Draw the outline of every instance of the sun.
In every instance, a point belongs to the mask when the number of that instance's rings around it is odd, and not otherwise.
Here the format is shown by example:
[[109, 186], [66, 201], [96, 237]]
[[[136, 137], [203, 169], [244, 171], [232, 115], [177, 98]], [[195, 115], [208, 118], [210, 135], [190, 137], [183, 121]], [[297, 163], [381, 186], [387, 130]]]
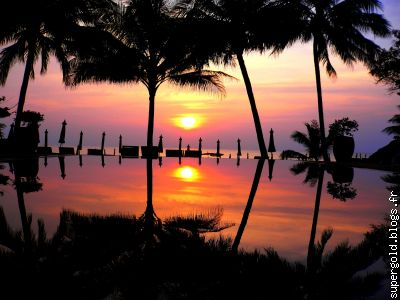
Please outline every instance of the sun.
[[182, 117], [180, 120], [180, 125], [185, 129], [191, 129], [197, 127], [197, 122], [195, 118], [191, 116], [186, 116], [188, 117]]
[[204, 116], [203, 116], [199, 114], [180, 114], [171, 118], [172, 123], [176, 126], [184, 129], [185, 130], [190, 130], [195, 129], [203, 125], [204, 121]]

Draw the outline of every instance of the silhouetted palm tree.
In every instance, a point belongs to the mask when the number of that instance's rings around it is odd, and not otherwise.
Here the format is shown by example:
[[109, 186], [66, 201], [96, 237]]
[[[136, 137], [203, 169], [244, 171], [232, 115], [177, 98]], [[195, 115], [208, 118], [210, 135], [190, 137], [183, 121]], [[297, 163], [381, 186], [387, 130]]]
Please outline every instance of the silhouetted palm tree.
[[[395, 140], [396, 139], [400, 139], [400, 114], [395, 114], [390, 120], [389, 118], [389, 122], [395, 124], [392, 126], [388, 126], [382, 131], [390, 135], [394, 135]], [[400, 110], [400, 105], [398, 107]]]
[[262, 53], [269, 49], [273, 49], [276, 54], [281, 51], [287, 46], [294, 42], [298, 38], [297, 26], [290, 26], [296, 18], [291, 17], [293, 12], [289, 10], [289, 6], [281, 5], [277, 2], [266, 0], [182, 0], [177, 6], [184, 11], [195, 20], [202, 22], [201, 28], [206, 34], [208, 41], [204, 50], [207, 53], [213, 53], [212, 59], [214, 63], [233, 64], [237, 60], [242, 74], [251, 108], [261, 155], [263, 157], [268, 157], [267, 150], [264, 139], [260, 118], [258, 112], [251, 82], [244, 60], [244, 54], [247, 52], [256, 51]]
[[54, 1], [50, 0], [32, 1], [25, 0], [21, 1], [7, 1], [2, 4], [2, 16], [0, 19], [0, 46], [5, 45], [6, 47], [0, 52], [0, 86], [5, 84], [11, 67], [18, 62], [25, 63], [25, 68], [19, 98], [15, 122], [16, 133], [21, 125], [21, 119], [25, 101], [29, 80], [34, 78], [34, 64], [41, 58], [41, 74], [46, 73], [49, 61], [51, 55], [54, 55], [61, 66], [64, 81], [68, 79], [70, 53], [67, 48], [67, 42], [71, 40], [72, 33], [79, 29], [80, 25], [84, 23], [93, 24], [98, 21], [103, 13], [99, 10], [103, 10], [107, 7], [106, 3], [113, 3], [108, 0], [92, 0], [88, 1], [82, 0], [66, 0]]
[[[309, 158], [311, 158], [318, 161], [321, 155], [321, 140], [320, 129], [317, 120], [313, 120], [309, 123], [305, 123], [306, 129], [307, 129], [307, 133], [296, 131], [292, 133], [291, 138], [295, 141], [299, 143], [304, 146]], [[300, 153], [293, 150], [286, 150], [281, 154], [286, 157], [290, 157], [297, 158], [304, 157], [304, 155]]]
[[89, 35], [82, 36], [81, 40], [82, 44], [78, 49], [77, 57], [73, 60], [74, 68], [70, 75], [73, 85], [85, 82], [98, 82], [103, 81], [115, 83], [141, 83], [147, 88], [149, 95], [149, 105], [147, 143], [148, 148], [153, 146], [154, 115], [156, 92], [161, 85], [166, 82], [182, 87], [189, 87], [223, 94], [225, 91], [220, 77], [229, 76], [222, 72], [207, 70], [203, 70], [197, 59], [192, 53], [191, 48], [193, 43], [188, 35], [188, 25], [184, 19], [176, 17], [168, 1], [164, 0], [130, 0], [126, 6], [121, 5], [119, 10], [114, 14], [112, 22], [104, 27], [104, 31], [95, 34], [89, 29]]
[[383, 37], [390, 35], [389, 25], [386, 19], [381, 15], [376, 12], [382, 8], [382, 3], [378, 0], [362, 0], [358, 1], [350, 0], [339, 1], [335, 0], [301, 0], [297, 1], [303, 11], [304, 29], [302, 38], [303, 42], [312, 40], [317, 92], [318, 98], [318, 107], [319, 121], [321, 136], [322, 154], [325, 161], [329, 161], [325, 131], [322, 92], [320, 73], [320, 62], [324, 65], [328, 76], [336, 76], [336, 72], [330, 60], [329, 52], [331, 51], [338, 55], [346, 65], [351, 65], [355, 62], [360, 61], [366, 64], [371, 63], [377, 56], [379, 48], [375, 43], [364, 36], [364, 33], [370, 32], [376, 36]]

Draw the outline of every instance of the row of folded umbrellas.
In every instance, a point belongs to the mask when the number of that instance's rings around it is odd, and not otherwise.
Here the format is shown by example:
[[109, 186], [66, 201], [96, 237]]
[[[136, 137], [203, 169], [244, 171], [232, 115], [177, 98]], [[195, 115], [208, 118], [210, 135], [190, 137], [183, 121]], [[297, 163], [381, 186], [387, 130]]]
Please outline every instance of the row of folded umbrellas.
[[[65, 144], [66, 128], [67, 123], [65, 119], [62, 124], [60, 135], [58, 143], [61, 145]], [[271, 128], [270, 133], [270, 137], [268, 149], [268, 152], [276, 152], [276, 147], [275, 149], [273, 131]], [[162, 134], [159, 138], [159, 142], [157, 147], [159, 153], [163, 153], [164, 149], [163, 148], [163, 137]], [[82, 150], [83, 146], [83, 131], [80, 132], [79, 142], [77, 147], [77, 151]], [[241, 150], [241, 141], [239, 138], [237, 141], [237, 155], [240, 156], [242, 155]], [[105, 132], [102, 133], [101, 147], [101, 151], [104, 151], [105, 137]], [[45, 132], [45, 136], [44, 147], [47, 148], [48, 146], [48, 131], [46, 128]], [[217, 140], [217, 145], [216, 156], [221, 156], [220, 147], [220, 140]], [[199, 140], [198, 147], [197, 151], [202, 152], [202, 139], [200, 136]], [[122, 137], [120, 134], [119, 139], [119, 152], [124, 147], [122, 144]], [[179, 151], [182, 151], [182, 139], [180, 136], [179, 141], [179, 145], [178, 147]], [[191, 151], [190, 146], [191, 145], [187, 145], [187, 151]]]

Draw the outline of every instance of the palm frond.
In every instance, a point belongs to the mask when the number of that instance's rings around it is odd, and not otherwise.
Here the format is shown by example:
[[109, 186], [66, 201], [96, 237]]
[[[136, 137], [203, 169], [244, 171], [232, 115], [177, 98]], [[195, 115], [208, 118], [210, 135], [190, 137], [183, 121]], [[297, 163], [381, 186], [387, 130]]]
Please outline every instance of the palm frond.
[[195, 71], [178, 74], [169, 75], [167, 78], [168, 82], [180, 86], [185, 87], [189, 87], [197, 90], [210, 92], [218, 94], [225, 95], [225, 90], [224, 86], [222, 82], [222, 78], [227, 78], [232, 79], [235, 78], [223, 72], [219, 71], [199, 70]]
[[204, 213], [194, 213], [190, 215], [186, 216], [176, 216], [169, 218], [164, 221], [164, 225], [168, 228], [175, 228], [190, 232], [193, 234], [205, 233], [210, 232], [218, 232], [230, 227], [234, 225], [230, 223], [221, 224], [221, 220], [223, 212], [222, 208], [217, 208]]
[[384, 132], [390, 135], [400, 136], [400, 125], [396, 125], [398, 126], [390, 126], [383, 129], [382, 132]]
[[24, 62], [25, 58], [24, 56], [25, 52], [25, 46], [23, 41], [17, 41], [17, 42], [3, 49], [0, 53], [0, 85], [4, 85], [7, 79], [10, 69], [15, 63], [19, 61]]
[[291, 134], [291, 138], [295, 141], [303, 145], [307, 148], [309, 148], [311, 146], [311, 142], [308, 136], [304, 133], [299, 131], [296, 131]]

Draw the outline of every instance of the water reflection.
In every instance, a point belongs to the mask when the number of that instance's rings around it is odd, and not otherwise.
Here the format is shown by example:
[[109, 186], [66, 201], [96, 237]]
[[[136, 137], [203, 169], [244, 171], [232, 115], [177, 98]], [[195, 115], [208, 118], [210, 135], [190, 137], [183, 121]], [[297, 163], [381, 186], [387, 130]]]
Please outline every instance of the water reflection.
[[[185, 166], [177, 168], [176, 161], [166, 159], [161, 168], [154, 168], [152, 159], [130, 160], [120, 166], [99, 163], [98, 158], [88, 158], [83, 168], [78, 167], [74, 157], [64, 157], [57, 163], [54, 158], [49, 160], [49, 166], [39, 172], [39, 160], [12, 162], [14, 180], [10, 186], [10, 177], [2, 167], [1, 182], [5, 194], [0, 198], [0, 259], [5, 276], [0, 278], [6, 287], [2, 293], [10, 292], [12, 298], [51, 298], [56, 294], [58, 299], [105, 299], [161, 299], [232, 299], [236, 298], [259, 299], [268, 297], [298, 299], [341, 299], [373, 294], [382, 277], [378, 275], [353, 279], [355, 273], [369, 266], [385, 253], [384, 240], [385, 225], [376, 227], [364, 238], [370, 222], [379, 223], [386, 208], [382, 206], [382, 199], [366, 198], [361, 201], [337, 201], [324, 189], [325, 167], [315, 163], [290, 165], [268, 160], [268, 174], [263, 175], [265, 160], [244, 161], [238, 170], [234, 161], [222, 160], [217, 167], [212, 159], [204, 161], [200, 171], [195, 160], [185, 160]], [[7, 210], [12, 210], [11, 188], [16, 190], [23, 240], [7, 214]], [[356, 187], [363, 196], [371, 194], [370, 185], [381, 175], [371, 172]], [[36, 237], [31, 215], [36, 216], [52, 216], [56, 221], [55, 230], [48, 236], [48, 219], [39, 223]], [[254, 253], [241, 251], [254, 237], [269, 250]], [[64, 175], [68, 165], [68, 181], [53, 177], [59, 167]], [[304, 248], [295, 257], [285, 250], [294, 246]], [[206, 238], [205, 233], [222, 231], [225, 237]], [[331, 179], [337, 183], [349, 183], [349, 176], [338, 180], [337, 173]], [[289, 167], [306, 184], [297, 184], [297, 176], [290, 176]], [[357, 173], [353, 169], [350, 183], [356, 185]], [[350, 238], [351, 244], [342, 244], [343, 236]], [[49, 286], [46, 290], [42, 288], [43, 281]], [[17, 288], [21, 283], [26, 289]], [[301, 259], [303, 252], [307, 261]]]
[[[222, 222], [238, 224], [222, 232], [224, 236], [236, 237], [240, 226], [248, 215], [238, 248], [249, 250], [260, 249], [271, 246], [290, 259], [306, 261], [310, 240], [310, 230], [313, 226], [313, 215], [318, 211], [318, 225], [315, 230], [315, 238], [321, 235], [324, 229], [333, 227], [335, 231], [327, 248], [331, 250], [333, 244], [348, 239], [353, 245], [361, 240], [370, 223], [379, 221], [388, 210], [388, 205], [384, 200], [387, 184], [379, 178], [386, 173], [374, 171], [355, 169], [351, 185], [359, 194], [351, 201], [344, 202], [335, 200], [328, 187], [329, 182], [340, 183], [331, 170], [326, 170], [321, 190], [320, 209], [315, 209], [319, 173], [318, 168], [286, 161], [268, 161], [268, 168], [262, 168], [257, 190], [252, 200], [249, 196], [256, 178], [259, 161], [253, 160], [241, 160], [240, 166], [236, 167], [236, 160], [221, 159], [218, 167], [214, 159], [203, 159], [203, 163], [199, 167], [197, 159], [185, 158], [181, 167], [175, 158], [163, 158], [162, 167], [156, 167], [158, 161], [154, 161], [151, 171], [152, 185], [147, 185], [147, 159], [123, 159], [123, 163], [119, 166], [117, 157], [104, 157], [105, 165], [104, 170], [98, 157], [83, 157], [84, 163], [79, 168], [77, 156], [70, 157], [66, 156], [64, 160], [64, 172], [57, 157], [48, 157], [48, 167], [38, 170], [38, 176], [45, 186], [40, 192], [24, 194], [27, 211], [31, 213], [33, 220], [32, 224], [36, 224], [38, 219], [43, 219], [49, 234], [53, 235], [57, 229], [59, 212], [66, 208], [83, 213], [94, 213], [106, 215], [118, 212], [125, 214], [141, 216], [144, 212], [147, 200], [148, 186], [152, 186], [152, 200], [147, 207], [155, 209], [156, 217], [163, 219], [176, 214], [187, 215], [196, 212], [205, 212], [218, 206], [223, 208]], [[0, 189], [5, 193], [0, 202], [14, 229], [21, 227], [18, 199], [8, 184]], [[301, 170], [302, 176], [293, 176], [289, 168]], [[2, 169], [3, 176], [14, 177], [6, 168]], [[65, 174], [65, 181], [58, 175]], [[303, 180], [309, 184], [302, 184]]]
[[[241, 239], [247, 223], [251, 210], [254, 199], [255, 196], [257, 191], [265, 161], [264, 159], [260, 159], [257, 164], [257, 166], [250, 192], [249, 196], [243, 215], [242, 219], [239, 226], [238, 231], [234, 239], [234, 241], [232, 245], [232, 251], [237, 252]], [[272, 179], [272, 174], [271, 177]]]
[[174, 169], [173, 175], [181, 180], [185, 182], [190, 182], [197, 181], [200, 179], [200, 175], [199, 171], [195, 168], [188, 166], [183, 166], [185, 167], [180, 167], [175, 170]]

